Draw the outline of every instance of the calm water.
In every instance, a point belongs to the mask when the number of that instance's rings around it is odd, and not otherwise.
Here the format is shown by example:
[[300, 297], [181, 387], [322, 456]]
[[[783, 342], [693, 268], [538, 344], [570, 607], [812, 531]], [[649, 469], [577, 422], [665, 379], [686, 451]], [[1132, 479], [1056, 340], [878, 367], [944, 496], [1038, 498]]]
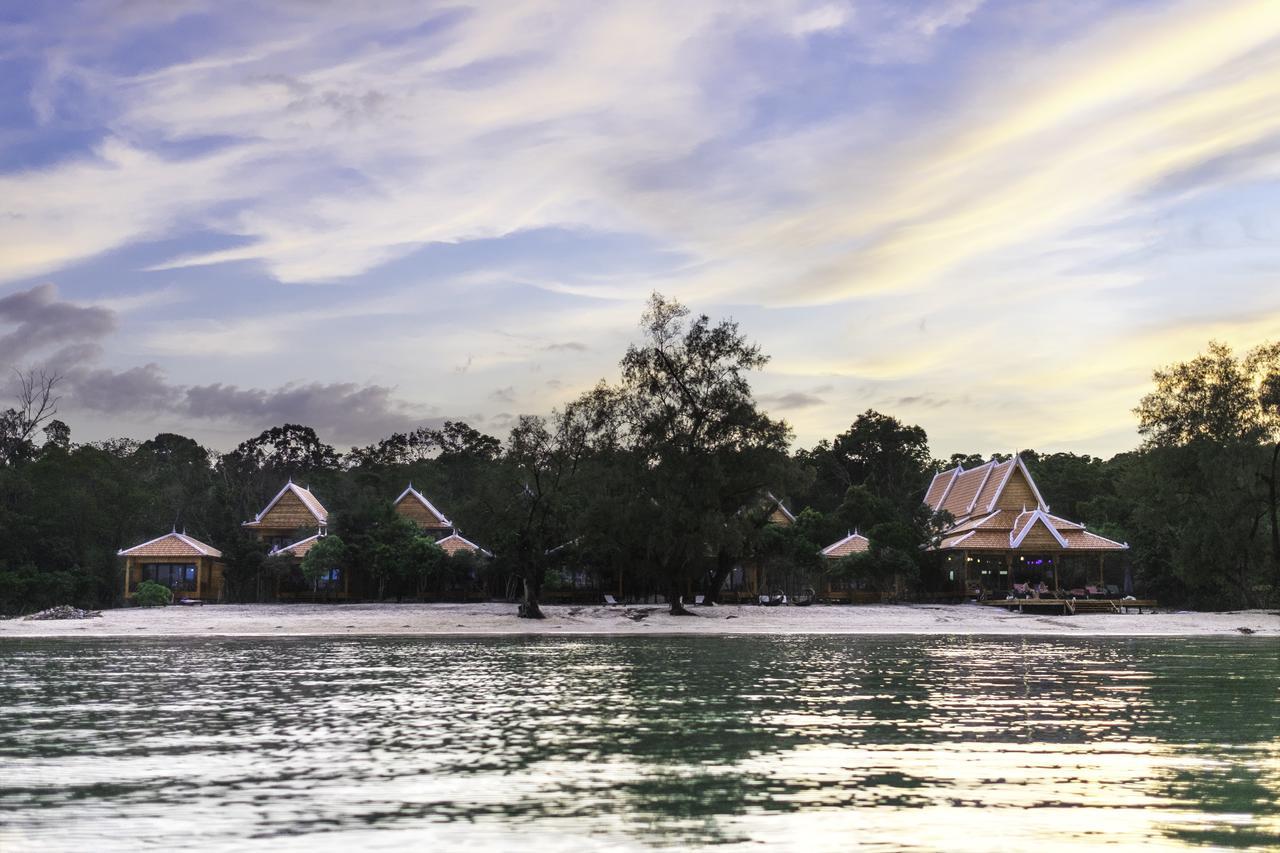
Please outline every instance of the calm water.
[[1050, 848], [1078, 845], [1263, 848], [1280, 843], [1280, 650], [1273, 640], [1036, 640], [1009, 638], [694, 638], [531, 639], [337, 639], [0, 643], [0, 850], [377, 849], [432, 845], [436, 849], [637, 849], [707, 845], [839, 851], [854, 846], [959, 850]]

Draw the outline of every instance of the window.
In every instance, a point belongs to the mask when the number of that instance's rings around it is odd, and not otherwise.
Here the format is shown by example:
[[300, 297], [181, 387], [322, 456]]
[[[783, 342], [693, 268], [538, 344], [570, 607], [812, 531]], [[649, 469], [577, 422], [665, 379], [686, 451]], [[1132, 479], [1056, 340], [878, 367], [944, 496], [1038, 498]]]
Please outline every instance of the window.
[[342, 585], [341, 576], [341, 569], [337, 568], [331, 568], [321, 573], [318, 579], [318, 588], [322, 590], [340, 590]]
[[195, 564], [151, 563], [141, 565], [141, 581], [154, 581], [176, 591], [195, 591], [197, 582], [197, 568]]

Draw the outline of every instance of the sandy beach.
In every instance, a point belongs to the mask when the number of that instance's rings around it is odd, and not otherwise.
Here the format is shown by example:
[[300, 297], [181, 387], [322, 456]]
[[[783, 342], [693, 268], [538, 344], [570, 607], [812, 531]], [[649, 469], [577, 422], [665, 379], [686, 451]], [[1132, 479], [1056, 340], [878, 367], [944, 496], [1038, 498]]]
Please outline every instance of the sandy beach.
[[29, 621], [18, 618], [0, 621], [0, 639], [28, 637], [107, 637], [473, 635], [809, 634], [856, 634], [1098, 636], [1239, 636], [1280, 637], [1280, 613], [1260, 610], [1225, 612], [1167, 612], [1062, 616], [1012, 613], [974, 604], [948, 605], [894, 605], [790, 607], [728, 606], [696, 608], [694, 617], [671, 617], [662, 606], [545, 606], [546, 620], [517, 619], [514, 604], [489, 602], [461, 604], [298, 604], [173, 606], [165, 608], [123, 608], [103, 611], [102, 618], [81, 620]]

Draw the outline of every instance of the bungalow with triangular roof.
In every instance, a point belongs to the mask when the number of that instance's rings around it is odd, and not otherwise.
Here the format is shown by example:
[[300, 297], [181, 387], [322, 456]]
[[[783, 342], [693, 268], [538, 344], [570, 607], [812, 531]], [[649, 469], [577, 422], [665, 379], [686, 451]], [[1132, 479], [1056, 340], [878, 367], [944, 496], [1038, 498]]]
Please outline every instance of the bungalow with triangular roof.
[[133, 595], [138, 585], [145, 581], [152, 581], [167, 587], [173, 591], [175, 599], [219, 600], [223, 593], [223, 567], [221, 551], [182, 532], [175, 531], [117, 552], [125, 561], [124, 593], [126, 600]]
[[[348, 598], [350, 593], [349, 580], [342, 569], [336, 566], [326, 570], [316, 585], [306, 584], [300, 569], [302, 559], [314, 544], [327, 533], [329, 512], [308, 487], [300, 486], [290, 479], [285, 485], [252, 520], [241, 524], [270, 547], [268, 556], [282, 558], [292, 561], [294, 567], [283, 577], [276, 578], [276, 596], [283, 598], [307, 597], [318, 591], [328, 598]], [[302, 531], [315, 530], [314, 534], [299, 536]]]
[[[936, 474], [926, 492], [925, 502], [933, 512], [947, 512], [954, 518], [931, 549], [943, 554], [948, 580], [972, 594], [1004, 594], [1016, 583], [1044, 583], [1054, 591], [1078, 579], [1105, 585], [1105, 555], [1126, 551], [1129, 546], [1090, 532], [1083, 525], [1052, 514], [1020, 454], [1002, 462], [996, 459], [967, 470], [961, 465]], [[1067, 559], [1085, 557], [1089, 564], [1081, 573], [1079, 560], [1075, 559], [1077, 572], [1067, 573]]]

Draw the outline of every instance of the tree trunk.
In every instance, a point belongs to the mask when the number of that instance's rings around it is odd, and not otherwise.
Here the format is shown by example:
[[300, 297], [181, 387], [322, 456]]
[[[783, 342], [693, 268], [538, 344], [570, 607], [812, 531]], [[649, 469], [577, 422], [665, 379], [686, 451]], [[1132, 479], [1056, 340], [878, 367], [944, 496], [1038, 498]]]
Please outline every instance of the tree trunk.
[[733, 569], [733, 558], [722, 549], [717, 556], [717, 563], [707, 579], [704, 594], [704, 603], [710, 605], [719, 603], [719, 598], [723, 585], [732, 573]]
[[1268, 481], [1269, 493], [1269, 507], [1271, 531], [1272, 563], [1276, 590], [1280, 593], [1280, 511], [1277, 500], [1277, 470], [1280, 459], [1280, 440], [1274, 445], [1271, 463], [1270, 477]]
[[678, 580], [673, 579], [669, 585], [669, 592], [670, 614], [674, 616], [694, 616], [695, 614], [685, 608], [682, 599], [680, 592]]
[[532, 577], [526, 576], [523, 580], [523, 586], [524, 592], [523, 599], [518, 608], [518, 618], [535, 619], [542, 619], [546, 618], [539, 605], [540, 591], [540, 586]]

